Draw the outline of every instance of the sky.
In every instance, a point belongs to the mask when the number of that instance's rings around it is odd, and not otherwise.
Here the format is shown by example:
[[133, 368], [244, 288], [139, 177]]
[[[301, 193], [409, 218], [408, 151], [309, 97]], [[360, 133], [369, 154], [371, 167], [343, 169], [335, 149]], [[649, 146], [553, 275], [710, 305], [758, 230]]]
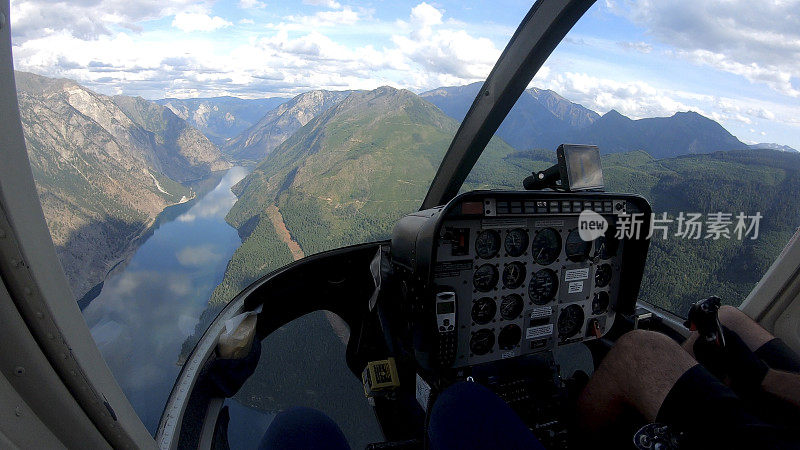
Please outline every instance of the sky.
[[[163, 1], [159, 0], [12, 0], [10, 17], [15, 68], [44, 75], [69, 78], [101, 93], [135, 95], [150, 99], [231, 95], [245, 98], [288, 97], [314, 89], [372, 89], [386, 84], [420, 93], [437, 87], [467, 84], [485, 79], [532, 2], [505, 0], [478, 1], [304, 0]], [[800, 12], [800, 0], [757, 2], [742, 0], [599, 0], [568, 34], [530, 84], [549, 89], [602, 114], [614, 109], [632, 118], [669, 116], [679, 111], [695, 111], [716, 120], [745, 143], [774, 142], [800, 149]]]

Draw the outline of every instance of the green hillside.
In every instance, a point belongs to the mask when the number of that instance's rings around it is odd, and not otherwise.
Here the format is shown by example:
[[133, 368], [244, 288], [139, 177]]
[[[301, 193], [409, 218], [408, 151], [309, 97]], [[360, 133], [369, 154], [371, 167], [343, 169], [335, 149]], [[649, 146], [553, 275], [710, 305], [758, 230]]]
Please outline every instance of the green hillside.
[[674, 237], [652, 239], [640, 299], [682, 314], [686, 313], [691, 302], [708, 295], [719, 295], [726, 303], [739, 305], [766, 271], [800, 224], [800, 154], [766, 150], [737, 150], [659, 160], [654, 160], [642, 152], [607, 156], [603, 161], [608, 190], [639, 193], [650, 200], [656, 213], [667, 212], [673, 219], [679, 211], [706, 214], [716, 212], [754, 214], [759, 211], [762, 215], [758, 239], [691, 240]]
[[[234, 189], [239, 198], [226, 219], [246, 238], [243, 250], [237, 251], [213, 303], [224, 302], [257, 277], [290, 261], [290, 257], [267, 220], [260, 219], [268, 205], [277, 205], [291, 234], [307, 255], [346, 245], [386, 238], [399, 217], [418, 208], [457, 124], [435, 107], [407, 91], [382, 88], [374, 91], [355, 93], [302, 128], [279, 147]], [[650, 200], [656, 213], [666, 212], [673, 218], [679, 213], [762, 213], [758, 240], [720, 239], [653, 239], [640, 299], [682, 314], [695, 299], [716, 293], [728, 303], [740, 304], [799, 225], [800, 155], [770, 150], [734, 150], [657, 160], [643, 151], [603, 155], [607, 191], [639, 193]], [[469, 176], [462, 190], [486, 188], [519, 189], [524, 176], [555, 163], [554, 150], [515, 151], [499, 140], [493, 141]]]
[[[239, 199], [226, 218], [246, 238], [242, 248], [235, 253], [221, 285], [230, 288], [220, 288], [212, 298], [212, 303], [229, 301], [236, 288], [245, 286], [263, 274], [288, 262], [285, 244], [279, 242], [263, 212], [271, 204], [277, 205], [289, 230], [307, 255], [347, 245], [388, 238], [395, 223], [402, 215], [417, 210], [458, 125], [434, 106], [410, 92], [385, 87], [369, 92], [356, 92], [307, 124], [281, 145], [247, 177], [234, 187]], [[491, 142], [485, 155], [493, 163], [514, 151], [499, 139]], [[261, 261], [253, 264], [244, 263], [245, 258]], [[504, 179], [510, 183], [511, 177], [505, 174]], [[490, 168], [482, 162], [481, 167]]]

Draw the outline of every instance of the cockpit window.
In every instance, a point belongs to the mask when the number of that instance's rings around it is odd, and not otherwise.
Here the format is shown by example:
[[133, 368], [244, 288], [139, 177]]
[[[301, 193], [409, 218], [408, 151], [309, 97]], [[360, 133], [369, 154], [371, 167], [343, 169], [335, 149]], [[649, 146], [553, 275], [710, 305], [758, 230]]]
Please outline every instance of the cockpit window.
[[[609, 2], [595, 5], [568, 34], [517, 102], [462, 187], [462, 191], [487, 188], [521, 189], [524, 177], [556, 164], [556, 148], [563, 143], [598, 145], [602, 158], [606, 191], [640, 194], [649, 200], [655, 214], [655, 227], [639, 299], [685, 317], [691, 302], [716, 294], [726, 303], [738, 306], [756, 285], [800, 224], [798, 210], [800, 139], [791, 111], [796, 105], [797, 69], [780, 59], [781, 45], [755, 39], [756, 25], [723, 6], [707, 17], [678, 1], [665, 4]], [[441, 89], [431, 101], [455, 118], [463, 117], [481, 86], [480, 82], [465, 87]], [[709, 17], [727, 17], [737, 24], [723, 39], [721, 24]], [[756, 76], [755, 72], [785, 75], [785, 83]], [[692, 23], [696, 25], [679, 33], [669, 27], [673, 23]]]
[[[531, 5], [526, 2], [359, 2], [312, 0], [301, 2], [181, 2], [147, 7], [122, 1], [63, 6], [41, 0], [13, 0], [10, 17], [18, 98], [29, 158], [47, 223], [74, 295], [95, 340], [134, 408], [153, 434], [179, 369], [217, 313], [248, 285], [297, 259], [348, 245], [388, 239], [398, 218], [418, 210], [453, 136], [498, 57]], [[726, 303], [740, 305], [800, 224], [800, 143], [796, 115], [800, 93], [796, 50], [776, 43], [797, 40], [796, 29], [770, 28], [796, 12], [767, 7], [757, 19], [737, 12], [732, 3], [700, 12], [679, 2], [643, 3], [597, 2], [557, 48], [500, 127], [461, 189], [521, 189], [524, 177], [554, 165], [559, 143], [599, 145], [607, 191], [640, 194], [651, 203], [657, 220], [639, 299], [681, 315], [699, 298], [717, 294]], [[237, 400], [242, 408], [280, 409], [286, 399], [261, 398], [259, 380], [252, 380]], [[345, 349], [334, 330], [313, 349], [334, 354]], [[522, 256], [536, 237], [523, 236], [501, 244]], [[295, 323], [326, 327], [336, 321], [317, 313]], [[278, 332], [268, 344], [288, 351], [289, 346]], [[293, 355], [311, 370], [319, 369], [313, 360]], [[272, 371], [268, 376], [291, 385]]]

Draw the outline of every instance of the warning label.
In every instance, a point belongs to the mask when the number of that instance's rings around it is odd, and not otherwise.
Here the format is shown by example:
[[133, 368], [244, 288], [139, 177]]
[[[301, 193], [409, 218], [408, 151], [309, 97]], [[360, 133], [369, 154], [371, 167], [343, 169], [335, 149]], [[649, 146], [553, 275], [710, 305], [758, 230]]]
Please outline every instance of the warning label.
[[582, 280], [588, 279], [589, 275], [589, 268], [584, 268], [580, 269], [574, 269], [565, 271], [564, 281], [569, 282], [569, 281]]
[[537, 308], [530, 311], [530, 319], [534, 320], [537, 319], [552, 316], [552, 307], [548, 306]]
[[504, 359], [511, 358], [515, 356], [516, 356], [516, 352], [513, 350], [509, 351], [508, 351], [501, 353], [501, 358]]
[[570, 294], [575, 293], [579, 293], [583, 291], [583, 281], [576, 281], [574, 282], [570, 282], [568, 285], [568, 293]]
[[472, 270], [473, 264], [472, 260], [459, 260], [457, 261], [452, 261], [438, 262], [435, 267], [434, 276], [438, 278], [455, 277], [460, 276], [461, 271], [466, 270]]
[[553, 332], [553, 324], [541, 325], [543, 326], [531, 327], [527, 328], [526, 333], [526, 339], [534, 339], [545, 336], [550, 336]]

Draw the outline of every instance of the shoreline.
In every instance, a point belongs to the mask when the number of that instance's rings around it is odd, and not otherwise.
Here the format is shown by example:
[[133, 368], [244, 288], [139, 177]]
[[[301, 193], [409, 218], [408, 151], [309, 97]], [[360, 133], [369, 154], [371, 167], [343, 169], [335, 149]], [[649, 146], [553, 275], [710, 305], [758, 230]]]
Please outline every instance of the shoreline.
[[152, 219], [143, 229], [130, 239], [128, 244], [117, 260], [106, 272], [100, 281], [94, 285], [80, 297], [75, 300], [81, 311], [88, 307], [94, 299], [98, 297], [102, 291], [104, 283], [118, 271], [124, 269], [141, 246], [163, 223], [168, 223], [190, 209], [194, 202], [212, 191], [220, 182], [224, 176], [230, 169], [211, 172], [208, 177], [188, 182], [188, 186], [194, 194], [191, 198], [168, 205]]

